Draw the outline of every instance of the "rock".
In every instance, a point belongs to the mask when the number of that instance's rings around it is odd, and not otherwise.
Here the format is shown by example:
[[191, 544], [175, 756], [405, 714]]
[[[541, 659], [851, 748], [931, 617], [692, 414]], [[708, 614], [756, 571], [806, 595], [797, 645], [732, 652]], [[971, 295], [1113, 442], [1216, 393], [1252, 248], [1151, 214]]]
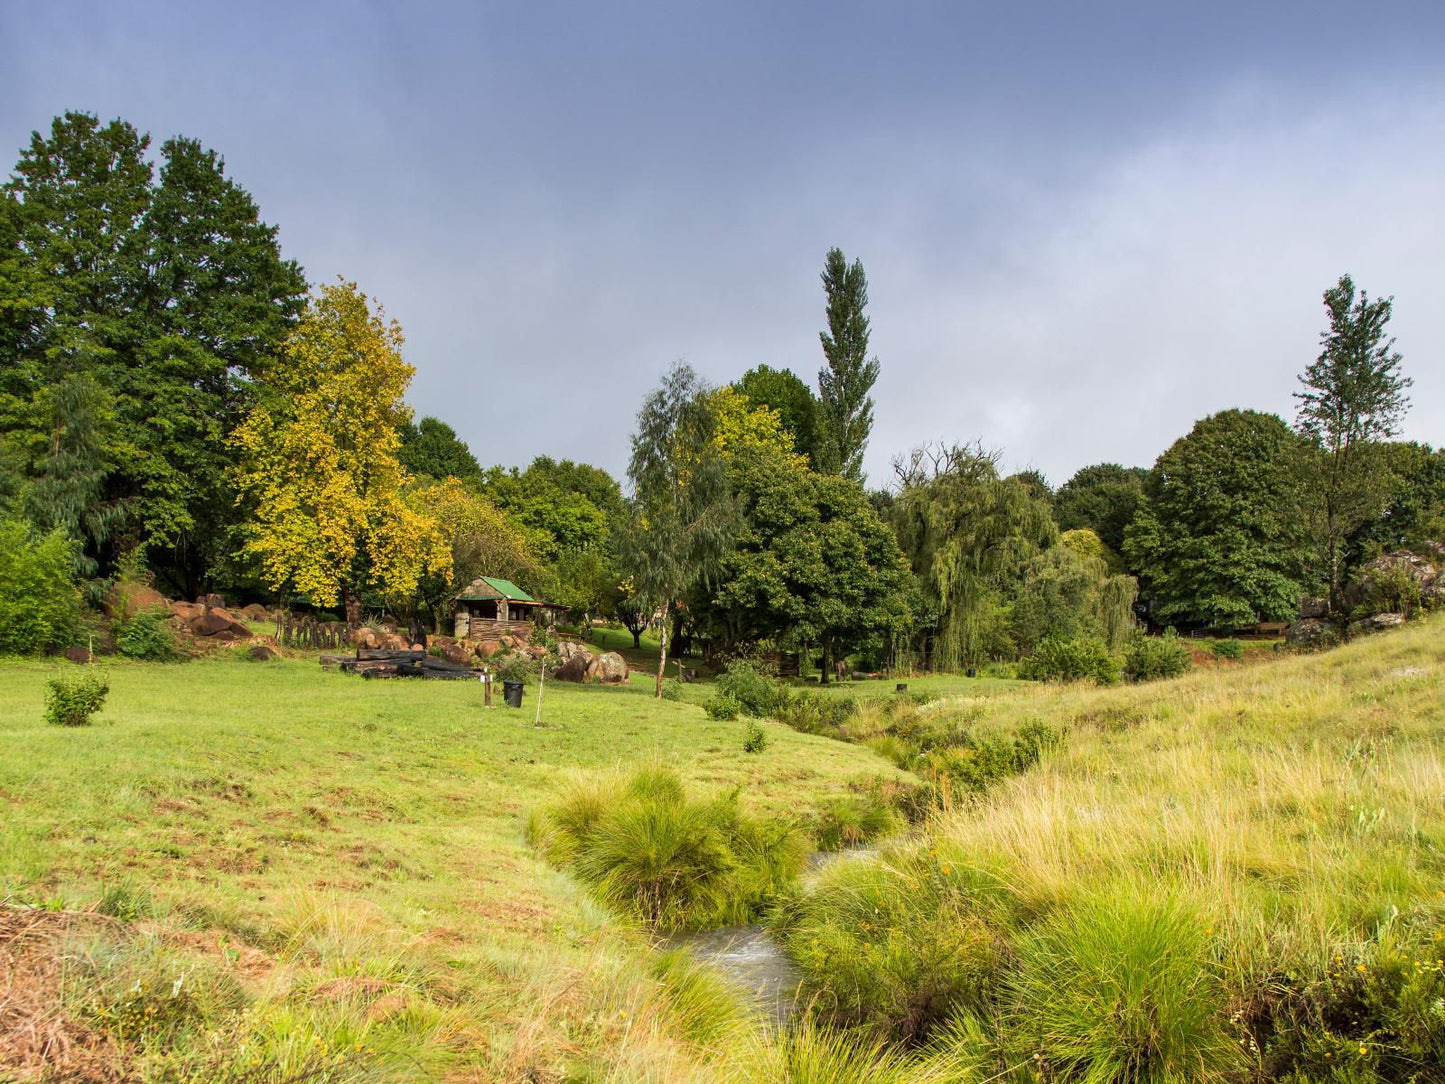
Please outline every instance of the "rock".
[[499, 640], [491, 639], [479, 641], [475, 648], [475, 652], [478, 657], [484, 660], [488, 660], [497, 654], [502, 651], [502, 645]]
[[170, 602], [170, 612], [172, 616], [188, 623], [205, 612], [205, 607], [198, 603], [192, 603], [181, 601]]
[[1351, 637], [1373, 633], [1401, 626], [1406, 623], [1406, 617], [1400, 613], [1386, 612], [1376, 614], [1363, 619], [1351, 622], [1348, 627], [1348, 632]]
[[169, 608], [169, 600], [162, 594], [153, 588], [143, 584], [123, 582], [113, 586], [101, 606], [108, 617], [123, 619], [128, 618], [143, 610], [158, 608]]
[[198, 616], [191, 621], [189, 626], [192, 633], [197, 636], [233, 640], [239, 638], [250, 638], [250, 630], [236, 621], [223, 609], [212, 609]]
[[593, 659], [588, 667], [587, 678], [609, 684], [625, 683], [628, 679], [628, 666], [623, 656], [615, 652], [607, 652]]
[[267, 645], [261, 644], [255, 644], [248, 649], [247, 656], [250, 660], [263, 662], [271, 660], [277, 657], [277, 652]]
[[1322, 619], [1329, 616], [1329, 602], [1327, 598], [1301, 598], [1299, 606], [1299, 619]]
[[272, 613], [264, 607], [255, 603], [251, 603], [241, 609], [240, 613], [247, 619], [253, 621], [268, 621], [272, 619]]
[[79, 664], [85, 664], [91, 661], [90, 651], [87, 647], [79, 646], [72, 646], [65, 649], [63, 653], [64, 657], [71, 662]]
[[443, 635], [431, 636], [429, 642], [431, 646], [441, 647], [445, 647], [458, 643], [457, 639]]
[[472, 654], [464, 645], [452, 643], [442, 646], [441, 651], [441, 657], [447, 662], [462, 666], [470, 665]]
[[510, 649], [516, 646], [517, 641], [514, 636], [509, 634], [507, 635], [503, 635], [500, 639], [501, 646], [506, 649]]
[[554, 676], [560, 680], [571, 682], [582, 683], [588, 680], [588, 673], [590, 668], [591, 656], [585, 653], [574, 653], [564, 659], [556, 671]]
[[390, 650], [408, 650], [411, 646], [406, 638], [394, 632], [389, 632], [379, 639], [379, 646], [383, 647]]
[[[1392, 613], [1420, 606], [1429, 607], [1445, 603], [1445, 547], [1437, 543], [1426, 543], [1411, 548], [1398, 550], [1372, 559], [1364, 563], [1344, 588], [1343, 600], [1347, 613]], [[1411, 598], [1405, 593], [1414, 594], [1419, 598]]]
[[195, 603], [206, 609], [219, 608], [224, 609], [226, 604], [224, 599], [221, 595], [214, 593], [208, 593], [197, 598]]
[[1336, 635], [1329, 623], [1321, 619], [1311, 618], [1293, 623], [1286, 631], [1285, 639], [1289, 645], [1309, 649], [1327, 646], [1335, 641]]
[[525, 643], [529, 641], [532, 633], [531, 627], [527, 625], [520, 625], [512, 631], [512, 636], [518, 643]]
[[529, 645], [521, 645], [518, 649], [534, 660], [541, 660], [547, 657], [549, 653], [547, 649], [540, 645]]
[[586, 645], [573, 641], [561, 641], [558, 645], [558, 656], [564, 663], [574, 656], [581, 656], [589, 664], [593, 654]]
[[376, 649], [378, 645], [377, 634], [369, 628], [362, 627], [353, 630], [350, 634], [350, 642], [354, 648]]

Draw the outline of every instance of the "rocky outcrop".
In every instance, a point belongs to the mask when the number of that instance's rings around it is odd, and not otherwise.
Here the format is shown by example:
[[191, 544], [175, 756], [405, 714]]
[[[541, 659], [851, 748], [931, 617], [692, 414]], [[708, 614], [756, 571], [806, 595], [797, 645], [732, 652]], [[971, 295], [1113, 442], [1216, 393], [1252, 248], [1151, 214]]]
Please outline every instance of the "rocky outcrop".
[[219, 607], [213, 607], [189, 621], [189, 629], [194, 636], [228, 640], [251, 637], [251, 633], [248, 627], [241, 623], [228, 611]]
[[440, 648], [441, 656], [445, 661], [460, 666], [471, 666], [472, 652], [465, 645], [451, 643], [444, 645]]
[[485, 661], [490, 659], [502, 650], [502, 644], [497, 639], [487, 639], [481, 641], [476, 644], [474, 650], [477, 657]]
[[1376, 614], [1351, 622], [1348, 627], [1348, 634], [1352, 637], [1383, 631], [1403, 625], [1407, 619], [1403, 613], [1385, 612]]
[[1286, 641], [1290, 646], [1305, 649], [1313, 649], [1325, 647], [1334, 642], [1337, 638], [1333, 628], [1327, 621], [1319, 618], [1306, 618], [1291, 625], [1286, 632]]
[[623, 656], [615, 652], [608, 652], [594, 658], [588, 667], [586, 679], [607, 684], [621, 684], [628, 680], [628, 665]]
[[1298, 618], [1302, 620], [1327, 618], [1329, 614], [1329, 600], [1325, 598], [1304, 598], [1300, 601]]
[[240, 612], [247, 620], [256, 621], [268, 621], [273, 619], [272, 612], [257, 603], [252, 603], [242, 608]]
[[277, 652], [269, 646], [264, 644], [256, 644], [251, 646], [247, 652], [247, 656], [250, 660], [263, 662], [269, 661], [277, 657]]
[[202, 604], [180, 601], [176, 601], [169, 604], [171, 616], [188, 625], [191, 621], [205, 613], [205, 608]]
[[114, 619], [126, 619], [144, 610], [155, 609], [168, 610], [170, 604], [168, 599], [158, 591], [145, 584], [123, 582], [113, 586], [102, 603], [102, 608], [106, 615]]
[[1374, 614], [1407, 612], [1421, 608], [1429, 609], [1445, 604], [1445, 544], [1427, 542], [1410, 548], [1393, 551], [1370, 560], [1361, 565], [1344, 589], [1343, 596], [1346, 612], [1361, 619]]

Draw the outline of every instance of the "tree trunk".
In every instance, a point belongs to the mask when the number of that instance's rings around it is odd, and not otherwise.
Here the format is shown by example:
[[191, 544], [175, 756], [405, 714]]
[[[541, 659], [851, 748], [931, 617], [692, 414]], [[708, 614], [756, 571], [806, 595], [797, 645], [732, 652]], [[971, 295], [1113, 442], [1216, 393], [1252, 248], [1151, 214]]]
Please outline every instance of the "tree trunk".
[[660, 654], [655, 689], [655, 697], [660, 699], [662, 695], [662, 688], [667, 655], [668, 633], [668, 622], [665, 618], [660, 627]]
[[342, 587], [342, 598], [346, 622], [349, 630], [354, 630], [360, 626], [361, 620], [361, 605], [359, 597], [353, 594], [349, 587]]
[[829, 671], [831, 664], [831, 640], [825, 639], [821, 645], [820, 685], [825, 685], [829, 683]]
[[640, 650], [640, 642], [641, 630], [630, 630], [634, 640], [634, 650]]

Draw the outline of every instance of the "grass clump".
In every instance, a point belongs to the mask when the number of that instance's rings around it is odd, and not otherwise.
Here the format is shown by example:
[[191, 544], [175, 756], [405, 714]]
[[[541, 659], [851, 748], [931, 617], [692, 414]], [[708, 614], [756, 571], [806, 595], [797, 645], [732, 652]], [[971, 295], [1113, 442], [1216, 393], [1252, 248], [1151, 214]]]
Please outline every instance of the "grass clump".
[[885, 795], [874, 788], [862, 793], [841, 796], [824, 800], [814, 818], [813, 835], [816, 846], [822, 851], [834, 851], [849, 847], [856, 847], [901, 831], [904, 823], [898, 811]]
[[[1188, 646], [1170, 629], [1160, 636], [1153, 637], [1138, 633], [1131, 638], [1125, 649], [1123, 672], [1132, 683], [1180, 676], [1192, 668], [1192, 657]], [[1242, 647], [1237, 640], [1231, 642], [1240, 649], [1235, 658], [1242, 656]]]
[[74, 727], [91, 725], [93, 715], [101, 710], [109, 691], [108, 680], [102, 675], [92, 672], [86, 672], [76, 677], [58, 676], [48, 681], [45, 702], [45, 721], [52, 725]]
[[766, 733], [756, 720], [749, 720], [745, 729], [742, 745], [743, 751], [750, 754], [760, 753], [766, 750], [769, 740]]
[[836, 738], [844, 737], [844, 727], [858, 712], [858, 702], [852, 696], [830, 695], [801, 691], [793, 694], [777, 705], [775, 713], [778, 720], [795, 730], [804, 733]]
[[1053, 1075], [1090, 1084], [1172, 1084], [1177, 1081], [1227, 1081], [1241, 1065], [1240, 1046], [1225, 1033], [1226, 998], [1211, 958], [1206, 919], [1189, 905], [1173, 898], [1155, 896], [1148, 885], [1131, 885], [1127, 888], [1079, 898], [1016, 944], [1018, 963], [1010, 978], [1006, 1026], [1016, 1042], [1026, 1036], [1033, 1051]]
[[736, 792], [710, 801], [689, 800], [678, 777], [668, 769], [646, 767], [624, 782], [607, 781], [579, 786], [557, 803], [534, 815], [528, 830], [534, 844], [554, 863], [572, 869], [605, 903], [658, 929], [702, 928], [746, 922], [759, 916], [772, 899], [795, 879], [805, 862], [806, 844], [798, 831], [784, 820], [751, 817], [740, 811]]
[[1213, 640], [1210, 644], [1210, 650], [1219, 658], [1237, 661], [1242, 659], [1244, 654], [1244, 644], [1236, 638]]

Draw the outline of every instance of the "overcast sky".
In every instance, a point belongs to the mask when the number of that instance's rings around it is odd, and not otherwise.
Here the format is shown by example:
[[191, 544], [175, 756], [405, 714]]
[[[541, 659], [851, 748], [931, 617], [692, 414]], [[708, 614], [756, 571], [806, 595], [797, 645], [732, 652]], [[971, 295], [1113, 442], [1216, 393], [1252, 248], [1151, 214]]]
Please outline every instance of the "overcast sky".
[[891, 458], [922, 439], [983, 440], [1011, 467], [1037, 466], [1056, 484], [1091, 461], [1147, 465], [1202, 414], [1242, 405], [1291, 415], [1296, 376], [1317, 353], [1322, 291], [1346, 270], [1372, 294], [1395, 295], [1393, 330], [1415, 384], [1406, 437], [1445, 442], [1445, 3], [916, 3], [430, 3], [151, 4], [0, 1], [0, 152], [7, 170], [32, 131], [66, 108], [125, 118], [156, 139], [186, 133], [217, 149], [314, 283], [345, 275], [379, 298], [406, 329], [414, 407], [452, 423], [483, 463], [523, 464], [541, 452], [624, 471], [633, 416], [645, 391], [679, 358], [720, 384], [763, 362], [816, 382], [824, 304], [818, 273], [830, 245], [863, 260], [870, 281], [873, 350], [882, 362], [867, 467], [872, 485], [887, 483]]

